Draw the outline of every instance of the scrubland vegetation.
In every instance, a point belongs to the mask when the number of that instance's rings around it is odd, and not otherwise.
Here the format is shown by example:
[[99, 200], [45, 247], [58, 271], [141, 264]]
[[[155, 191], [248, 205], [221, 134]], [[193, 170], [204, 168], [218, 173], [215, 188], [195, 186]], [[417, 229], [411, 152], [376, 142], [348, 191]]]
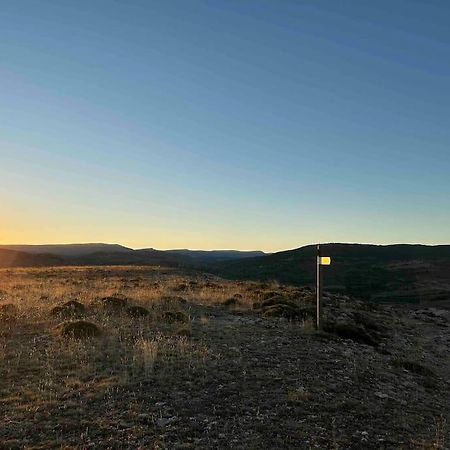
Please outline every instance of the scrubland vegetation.
[[314, 294], [310, 289], [286, 286], [275, 283], [234, 282], [199, 273], [151, 267], [59, 267], [0, 270], [0, 448], [150, 448], [155, 449], [196, 448], [352, 448], [356, 449], [395, 448], [448, 449], [450, 338], [448, 311], [427, 308], [418, 310], [373, 306], [345, 296], [325, 295], [324, 332], [313, 331]]

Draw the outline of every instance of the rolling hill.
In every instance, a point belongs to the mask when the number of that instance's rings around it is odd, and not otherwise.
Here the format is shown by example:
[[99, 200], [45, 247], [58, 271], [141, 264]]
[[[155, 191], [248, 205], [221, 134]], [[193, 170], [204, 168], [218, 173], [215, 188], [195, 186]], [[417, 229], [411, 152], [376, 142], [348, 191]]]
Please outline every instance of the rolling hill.
[[137, 265], [161, 265], [173, 267], [200, 267], [218, 262], [265, 255], [263, 252], [255, 251], [216, 250], [210, 251], [201, 251], [184, 249], [168, 250], [157, 250], [152, 248], [136, 250], [116, 244], [93, 243], [95, 244], [30, 245], [6, 245], [0, 246], [0, 251], [4, 252], [4, 262], [3, 267], [42, 265], [126, 265], [130, 264]]
[[[375, 301], [417, 302], [428, 301], [450, 301], [450, 245], [431, 246], [419, 245], [390, 245], [386, 246], [357, 244], [326, 244], [322, 246], [323, 253], [332, 257], [333, 265], [324, 268], [324, 276], [325, 288], [331, 291], [342, 292]], [[272, 280], [302, 286], [315, 284], [315, 263], [316, 247], [311, 245], [300, 248], [255, 258], [213, 264], [208, 270], [226, 278], [235, 279]]]
[[59, 265], [63, 264], [63, 259], [55, 255], [45, 254], [33, 254], [12, 250], [0, 249], [0, 267], [4, 268], [7, 267], [35, 267]]
[[208, 251], [181, 249], [176, 249], [174, 250], [167, 250], [165, 253], [179, 257], [181, 256], [187, 258], [193, 265], [202, 264], [206, 264], [225, 261], [252, 258], [267, 255], [261, 251], [247, 251], [225, 250], [214, 250]]
[[[115, 244], [73, 244], [71, 245], [19, 246], [0, 246], [0, 267], [78, 265], [151, 265], [190, 268], [212, 273], [229, 279], [242, 280], [276, 281], [288, 284], [313, 287], [315, 282], [315, 263], [316, 247], [311, 245], [292, 250], [267, 255], [261, 252], [172, 250], [164, 251], [152, 249], [135, 250]], [[324, 267], [324, 284], [327, 291], [350, 294], [360, 298], [380, 302], [418, 302], [439, 301], [450, 302], [450, 245], [429, 246], [423, 245], [392, 245], [340, 244], [322, 244], [323, 254], [331, 256], [333, 260], [332, 266]], [[18, 249], [27, 249], [26, 253]]]
[[14, 250], [31, 254], [51, 254], [62, 257], [79, 257], [95, 253], [103, 252], [112, 253], [128, 253], [133, 252], [133, 249], [117, 244], [91, 243], [85, 244], [58, 244], [36, 245], [0, 245], [0, 249]]

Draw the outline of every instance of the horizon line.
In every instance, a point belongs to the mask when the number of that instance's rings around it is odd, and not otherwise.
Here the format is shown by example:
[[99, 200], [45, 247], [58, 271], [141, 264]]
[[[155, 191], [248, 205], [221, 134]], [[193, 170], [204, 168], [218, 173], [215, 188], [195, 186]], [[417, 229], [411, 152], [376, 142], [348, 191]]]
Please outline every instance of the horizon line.
[[135, 251], [140, 250], [171, 251], [178, 251], [182, 250], [189, 251], [202, 251], [207, 252], [220, 251], [224, 252], [228, 251], [245, 252], [261, 252], [265, 254], [271, 254], [299, 249], [305, 247], [317, 245], [337, 245], [341, 244], [346, 245], [359, 245], [382, 246], [398, 246], [402, 245], [411, 246], [425, 246], [429, 247], [448, 246], [450, 245], [450, 243], [427, 243], [397, 242], [381, 243], [359, 242], [330, 242], [321, 242], [309, 243], [289, 248], [275, 250], [271, 251], [258, 249], [219, 248], [210, 248], [206, 249], [202, 248], [197, 248], [179, 247], [175, 248], [171, 247], [165, 248], [157, 248], [149, 246], [145, 246], [133, 247], [115, 242], [73, 242], [59, 243], [8, 244], [0, 244], [0, 247], [15, 247], [64, 246], [76, 246], [103, 245], [118, 246]]

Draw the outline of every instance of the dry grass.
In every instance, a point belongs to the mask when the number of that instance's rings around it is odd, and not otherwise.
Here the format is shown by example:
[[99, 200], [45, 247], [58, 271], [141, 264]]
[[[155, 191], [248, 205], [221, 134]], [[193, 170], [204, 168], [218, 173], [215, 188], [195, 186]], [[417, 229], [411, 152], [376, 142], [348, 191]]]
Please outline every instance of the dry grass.
[[[155, 374], [155, 367], [160, 366], [160, 376], [180, 365], [187, 367], [202, 363], [210, 356], [205, 345], [188, 341], [190, 324], [173, 324], [160, 321], [162, 314], [179, 314], [189, 323], [189, 305], [182, 305], [160, 300], [166, 296], [180, 296], [179, 287], [184, 278], [171, 270], [157, 271], [151, 268], [115, 268], [64, 268], [0, 270], [1, 304], [12, 305], [17, 310], [15, 322], [2, 321], [0, 329], [0, 361], [2, 402], [23, 409], [73, 394], [77, 389], [89, 389], [94, 392], [108, 380], [108, 386], [136, 382]], [[81, 340], [70, 339], [74, 322], [61, 323], [61, 317], [50, 313], [53, 308], [74, 299], [87, 307], [81, 324], [93, 322], [103, 331], [96, 339]], [[110, 296], [125, 296], [129, 304], [147, 308], [149, 316], [137, 317], [123, 312], [104, 309], [98, 306], [98, 300]], [[222, 301], [224, 287], [215, 285], [210, 288], [188, 288], [182, 292], [183, 298], [190, 302], [197, 298], [214, 303]], [[210, 289], [210, 296], [205, 294]]]
[[[200, 275], [187, 277], [171, 269], [156, 269], [149, 267], [60, 267], [52, 268], [0, 269], [0, 305], [7, 305], [8, 311], [14, 309], [14, 320], [2, 321], [0, 329], [0, 359], [2, 404], [17, 410], [24, 410], [75, 395], [87, 390], [94, 396], [102, 395], [104, 391], [142, 381], [151, 377], [166, 377], [181, 367], [187, 369], [204, 364], [207, 359], [215, 357], [204, 344], [192, 340], [191, 309], [196, 306], [211, 307], [221, 305], [225, 299], [238, 295], [241, 307], [250, 309], [255, 297], [249, 294], [249, 283], [234, 283]], [[75, 318], [97, 325], [101, 333], [93, 339], [71, 339], [72, 318], [53, 313], [52, 309], [70, 301], [81, 302], [87, 310]], [[141, 317], [118, 309], [102, 307], [101, 300], [108, 297], [126, 298], [128, 306], [145, 308], [149, 314]], [[201, 324], [208, 321], [207, 316], [201, 316]]]
[[[336, 340], [318, 339], [311, 319], [292, 322], [279, 317], [264, 319], [261, 310], [253, 307], [277, 295], [307, 305], [309, 292], [272, 283], [232, 282], [207, 275], [150, 267], [71, 267], [56, 268], [0, 270], [0, 308], [0, 332], [0, 448], [162, 448], [337, 448], [330, 439], [328, 409], [335, 415], [333, 405], [352, 404], [345, 415], [352, 415], [355, 409], [369, 422], [374, 414], [382, 415], [384, 428], [386, 411], [373, 409], [382, 407], [378, 398], [372, 398], [369, 413], [361, 407], [360, 397], [366, 399], [369, 389], [360, 392], [355, 387], [363, 384], [365, 371], [354, 377], [355, 367], [372, 367], [375, 360], [380, 364], [384, 357], [350, 343], [345, 344], [351, 353], [344, 355]], [[439, 422], [433, 439], [413, 441], [416, 448], [445, 448], [445, 422]], [[57, 333], [76, 322], [95, 324], [102, 333], [77, 338], [69, 333]], [[52, 309], [71, 301], [80, 302], [86, 309], [71, 306], [69, 314], [51, 313]], [[418, 376], [419, 365], [402, 365], [411, 377]], [[352, 439], [356, 431], [344, 432], [339, 429], [340, 440]], [[382, 383], [391, 369], [388, 363], [377, 381]], [[329, 380], [334, 378], [334, 390], [326, 392]], [[114, 303], [104, 298], [125, 299]], [[354, 423], [350, 420], [346, 426], [351, 429]], [[417, 437], [432, 436], [423, 432]], [[400, 368], [394, 367], [395, 377]]]

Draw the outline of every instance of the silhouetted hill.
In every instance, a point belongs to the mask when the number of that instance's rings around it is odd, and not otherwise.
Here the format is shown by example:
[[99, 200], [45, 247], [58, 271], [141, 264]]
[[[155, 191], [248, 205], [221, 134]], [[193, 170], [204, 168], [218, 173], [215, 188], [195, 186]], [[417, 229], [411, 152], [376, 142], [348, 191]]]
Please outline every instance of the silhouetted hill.
[[63, 259], [59, 257], [54, 255], [44, 254], [32, 254], [11, 250], [4, 249], [0, 249], [0, 267], [23, 267], [44, 266], [48, 266], [59, 265], [63, 264]]
[[6, 249], [24, 252], [32, 254], [51, 254], [64, 257], [77, 257], [99, 252], [118, 253], [124, 253], [133, 252], [133, 249], [116, 244], [92, 243], [86, 244], [60, 244], [38, 245], [0, 245], [0, 249]]
[[177, 256], [171, 255], [163, 251], [150, 249], [148, 250], [132, 250], [128, 252], [97, 252], [77, 257], [67, 258], [66, 259], [70, 264], [77, 265], [157, 265], [174, 267], [190, 265], [190, 261], [181, 255]]
[[[409, 301], [450, 300], [450, 245], [431, 246], [419, 245], [390, 245], [386, 246], [355, 244], [326, 244], [322, 246], [322, 253], [333, 257], [333, 265], [324, 268], [324, 277], [326, 289], [338, 292], [344, 292], [375, 301]], [[296, 249], [277, 253], [267, 256], [236, 261], [216, 263], [209, 268], [211, 272], [232, 279], [273, 280], [298, 285], [313, 285], [315, 281], [315, 265], [316, 245], [311, 245]]]
[[264, 256], [265, 252], [255, 251], [217, 250], [207, 251], [183, 249], [165, 250], [156, 250], [152, 248], [135, 250], [118, 244], [93, 243], [91, 244], [60, 244], [38, 245], [0, 245], [0, 249], [12, 250], [32, 254], [51, 254], [67, 258], [73, 258], [91, 260], [101, 260], [105, 263], [110, 256], [112, 262], [121, 260], [144, 261], [149, 258], [163, 261], [180, 262], [184, 264], [205, 263], [224, 261], [228, 260], [260, 256]]
[[[97, 244], [72, 244], [50, 245], [2, 245], [0, 249], [19, 252], [29, 255], [54, 255], [57, 259], [47, 258], [36, 258], [40, 261], [39, 265], [43, 265], [46, 260], [51, 264], [82, 265], [122, 265], [133, 264], [195, 267], [216, 262], [265, 255], [258, 251], [244, 252], [232, 250], [202, 251], [194, 251], [186, 249], [164, 251], [152, 249], [144, 249], [136, 250], [116, 244], [95, 243]], [[16, 266], [14, 257], [9, 259], [11, 266]], [[28, 258], [29, 265], [32, 265], [33, 258]]]
[[[153, 265], [201, 269], [231, 279], [273, 281], [301, 286], [313, 286], [315, 282], [315, 261], [316, 247], [312, 245], [268, 255], [254, 257], [262, 252], [172, 250], [164, 251], [151, 249], [135, 250], [118, 245], [100, 244], [77, 244], [65, 246], [12, 246], [18, 248], [28, 248], [30, 253], [0, 248], [0, 267], [70, 265]], [[329, 291], [340, 292], [375, 301], [419, 302], [444, 300], [450, 302], [450, 245], [431, 246], [419, 245], [392, 245], [386, 246], [355, 244], [326, 244], [321, 247], [324, 254], [333, 257], [333, 265], [324, 268], [325, 288]], [[41, 254], [36, 251], [54, 249], [58, 254]], [[91, 252], [92, 248], [101, 250]]]
[[200, 250], [178, 249], [164, 251], [166, 253], [177, 257], [181, 256], [187, 258], [192, 264], [201, 264], [242, 259], [265, 256], [265, 253], [261, 251], [248, 251], [226, 250], [218, 250], [204, 251]]
[[124, 265], [128, 264], [161, 265], [176, 267], [198, 267], [221, 261], [228, 261], [233, 259], [246, 258], [258, 255], [264, 255], [263, 252], [218, 251], [167, 250], [169, 251], [150, 249], [135, 250], [129, 249], [126, 251], [102, 251], [85, 254], [74, 257], [66, 257], [67, 262], [71, 264], [84, 265], [112, 265], [117, 264]]

